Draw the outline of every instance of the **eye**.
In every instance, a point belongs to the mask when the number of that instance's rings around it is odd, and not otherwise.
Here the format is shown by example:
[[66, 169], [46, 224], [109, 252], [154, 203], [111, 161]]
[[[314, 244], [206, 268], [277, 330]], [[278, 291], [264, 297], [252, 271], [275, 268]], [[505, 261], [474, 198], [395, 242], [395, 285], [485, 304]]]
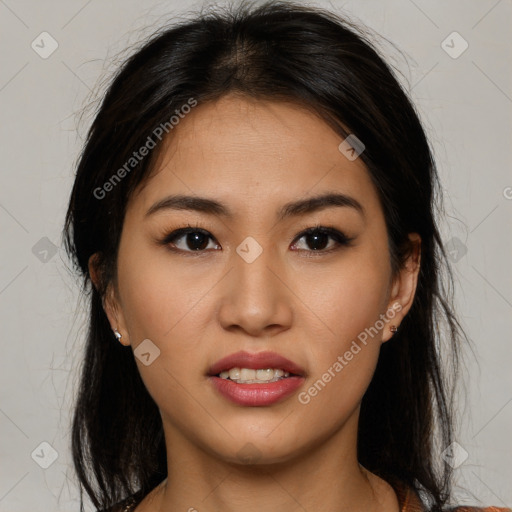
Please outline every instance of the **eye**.
[[[160, 243], [167, 246], [170, 245], [175, 247], [168, 247], [172, 250], [184, 252], [201, 252], [209, 248], [208, 245], [209, 240], [213, 240], [213, 238], [209, 233], [209, 232], [198, 227], [189, 226], [189, 227], [175, 230], [165, 236]], [[217, 243], [216, 247], [219, 247]]]
[[[295, 240], [301, 240], [303, 237], [307, 245], [313, 249], [300, 249], [308, 252], [321, 254], [330, 253], [337, 250], [342, 246], [348, 246], [354, 239], [347, 236], [340, 231], [332, 227], [318, 226], [310, 227], [297, 236]], [[330, 246], [328, 246], [328, 240], [330, 239], [334, 241]], [[326, 245], [329, 247], [328, 249], [325, 249]], [[295, 247], [298, 244], [294, 244]]]
[[[295, 239], [295, 243], [291, 246], [296, 250], [305, 251], [311, 253], [319, 253], [314, 256], [319, 256], [323, 254], [330, 253], [339, 249], [343, 246], [348, 246], [354, 239], [347, 236], [343, 233], [333, 227], [321, 226], [317, 225], [301, 232]], [[172, 251], [184, 253], [202, 253], [209, 248], [220, 248], [219, 244], [213, 243], [213, 247], [209, 247], [209, 242], [214, 240], [213, 236], [207, 231], [197, 226], [190, 226], [177, 229], [165, 235], [159, 240], [159, 244], [166, 246]], [[297, 242], [304, 238], [311, 249], [297, 248]], [[330, 238], [333, 242], [329, 247], [328, 242]]]

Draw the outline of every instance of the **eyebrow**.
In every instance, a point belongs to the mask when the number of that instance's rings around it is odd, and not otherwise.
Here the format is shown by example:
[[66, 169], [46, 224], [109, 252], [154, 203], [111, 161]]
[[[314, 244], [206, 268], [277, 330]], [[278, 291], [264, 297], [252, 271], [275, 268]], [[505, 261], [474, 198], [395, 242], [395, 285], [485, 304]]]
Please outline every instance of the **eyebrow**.
[[[276, 215], [278, 222], [290, 217], [304, 215], [332, 207], [346, 207], [354, 209], [365, 218], [365, 210], [362, 204], [354, 198], [348, 195], [337, 192], [332, 192], [316, 196], [287, 203], [278, 210]], [[181, 195], [170, 195], [154, 203], [148, 210], [145, 215], [146, 218], [158, 212], [169, 210], [189, 210], [232, 219], [234, 216], [229, 207], [213, 199], [204, 197]]]

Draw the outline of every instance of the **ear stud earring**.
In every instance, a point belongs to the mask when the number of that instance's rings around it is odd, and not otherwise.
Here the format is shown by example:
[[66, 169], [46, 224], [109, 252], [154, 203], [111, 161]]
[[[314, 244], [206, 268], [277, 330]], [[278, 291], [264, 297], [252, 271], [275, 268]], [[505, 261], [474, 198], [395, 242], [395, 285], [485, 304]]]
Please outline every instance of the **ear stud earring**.
[[393, 334], [397, 332], [398, 330], [397, 326], [393, 325], [391, 325], [390, 330]]
[[117, 329], [117, 328], [113, 330], [114, 334], [118, 341], [122, 338], [122, 336]]

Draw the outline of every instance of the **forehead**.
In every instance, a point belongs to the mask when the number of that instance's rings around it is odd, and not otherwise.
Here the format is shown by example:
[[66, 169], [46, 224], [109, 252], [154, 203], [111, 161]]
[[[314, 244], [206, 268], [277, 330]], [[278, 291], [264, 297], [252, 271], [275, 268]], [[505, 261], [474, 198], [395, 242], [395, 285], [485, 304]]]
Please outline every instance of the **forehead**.
[[171, 193], [213, 197], [230, 206], [230, 210], [243, 214], [249, 209], [274, 209], [296, 198], [317, 195], [325, 191], [338, 191], [357, 198], [367, 209], [378, 208], [378, 197], [366, 167], [361, 159], [350, 160], [337, 148], [344, 139], [316, 114], [301, 106], [291, 103], [263, 101], [232, 95], [228, 95], [217, 101], [198, 105], [181, 118], [165, 140], [152, 173], [136, 197], [136, 208], [145, 213], [158, 200]]

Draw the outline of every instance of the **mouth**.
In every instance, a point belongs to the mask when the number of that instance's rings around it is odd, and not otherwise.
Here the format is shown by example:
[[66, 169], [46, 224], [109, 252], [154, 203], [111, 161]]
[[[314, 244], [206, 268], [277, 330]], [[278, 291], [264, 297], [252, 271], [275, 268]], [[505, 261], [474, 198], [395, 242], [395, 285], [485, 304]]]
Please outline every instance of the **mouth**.
[[207, 375], [214, 388], [222, 396], [238, 406], [269, 406], [281, 401], [293, 394], [305, 382], [306, 372], [296, 364], [280, 355], [272, 352], [263, 352], [252, 354], [243, 351], [231, 355], [218, 361], [209, 368]]
[[228, 379], [240, 383], [258, 383], [275, 382], [282, 379], [293, 377], [305, 377], [305, 370], [292, 361], [274, 352], [261, 352], [253, 354], [245, 351], [241, 351], [230, 355], [218, 361], [209, 368], [207, 375], [211, 377], [215, 376], [224, 379]]

